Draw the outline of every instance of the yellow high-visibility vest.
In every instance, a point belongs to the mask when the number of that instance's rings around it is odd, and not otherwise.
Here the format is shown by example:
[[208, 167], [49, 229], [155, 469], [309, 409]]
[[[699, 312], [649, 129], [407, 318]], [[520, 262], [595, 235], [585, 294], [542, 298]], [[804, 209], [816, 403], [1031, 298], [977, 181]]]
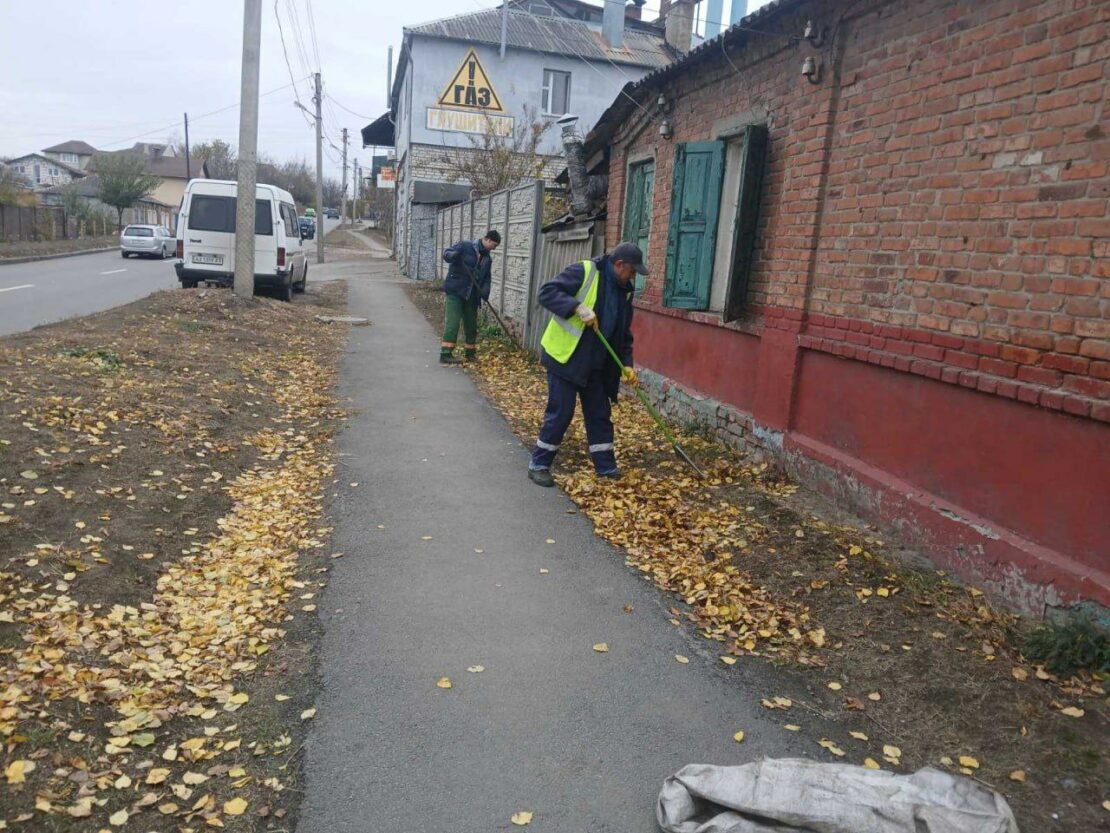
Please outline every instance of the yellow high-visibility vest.
[[[548, 355], [560, 363], [566, 363], [570, 358], [583, 334], [586, 325], [576, 313], [566, 319], [553, 314], [541, 339], [542, 346]], [[584, 277], [583, 282], [575, 297], [578, 301], [596, 312], [595, 307], [598, 295], [599, 283], [599, 271], [593, 260], [583, 260]]]

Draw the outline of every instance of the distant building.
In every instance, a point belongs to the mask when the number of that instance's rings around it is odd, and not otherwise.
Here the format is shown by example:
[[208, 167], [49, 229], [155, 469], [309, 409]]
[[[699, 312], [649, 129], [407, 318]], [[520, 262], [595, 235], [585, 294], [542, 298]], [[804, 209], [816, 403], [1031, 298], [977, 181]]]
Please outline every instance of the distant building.
[[66, 185], [74, 180], [84, 177], [85, 173], [82, 169], [60, 161], [45, 154], [35, 152], [18, 157], [8, 161], [8, 167], [28, 182], [34, 191], [39, 192], [54, 186]]
[[71, 140], [45, 149], [41, 153], [55, 160], [83, 171], [86, 170], [89, 161], [98, 151], [86, 142], [78, 140]]
[[541, 175], [552, 181], [562, 167], [560, 137], [554, 121], [567, 114], [577, 115], [584, 129], [591, 127], [624, 85], [668, 64], [691, 45], [688, 30], [685, 45], [677, 49], [666, 42], [663, 25], [639, 19], [643, 0], [635, 0], [625, 8], [619, 1], [602, 7], [574, 0], [509, 0], [504, 45], [502, 41], [503, 8], [482, 10], [405, 28], [389, 111], [362, 130], [363, 146], [396, 148], [396, 232], [393, 244], [402, 272], [424, 280], [434, 276], [434, 218], [438, 207], [468, 199], [472, 184], [459, 174], [459, 159], [477, 152], [475, 139], [492, 130], [505, 136], [528, 125], [533, 118], [550, 125], [537, 149]]

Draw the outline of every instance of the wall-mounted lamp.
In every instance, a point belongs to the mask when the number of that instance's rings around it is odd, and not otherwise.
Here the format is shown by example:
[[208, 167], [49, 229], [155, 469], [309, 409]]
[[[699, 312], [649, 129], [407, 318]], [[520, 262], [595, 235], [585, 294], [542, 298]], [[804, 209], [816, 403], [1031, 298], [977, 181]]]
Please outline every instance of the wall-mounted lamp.
[[659, 128], [659, 136], [666, 140], [670, 140], [673, 134], [673, 129], [669, 119], [663, 119]]
[[820, 84], [821, 72], [822, 65], [818, 63], [812, 56], [807, 56], [804, 61], [801, 73], [811, 84]]
[[825, 38], [825, 28], [817, 25], [812, 20], [808, 20], [806, 24], [803, 36], [805, 40], [815, 47], [819, 47], [823, 45]]

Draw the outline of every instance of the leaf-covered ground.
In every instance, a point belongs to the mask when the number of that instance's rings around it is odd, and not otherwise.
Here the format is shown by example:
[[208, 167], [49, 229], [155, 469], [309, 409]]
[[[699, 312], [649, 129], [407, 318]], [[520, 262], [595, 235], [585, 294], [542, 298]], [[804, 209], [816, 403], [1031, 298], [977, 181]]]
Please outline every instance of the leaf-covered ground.
[[322, 516], [324, 491], [332, 471], [329, 441], [338, 417], [331, 395], [345, 329], [313, 321], [313, 314], [345, 305], [342, 284], [312, 284], [293, 306], [262, 298], [243, 300], [221, 290], [164, 292], [108, 312], [0, 340], [0, 821], [0, 830], [82, 830], [289, 829], [299, 800], [299, 752], [314, 695], [311, 647], [317, 631], [314, 602], [329, 562]]
[[[815, 716], [836, 721], [843, 731], [831, 738], [811, 733], [819, 757], [906, 772], [928, 765], [960, 771], [1003, 792], [1025, 831], [1090, 831], [1110, 829], [1110, 701], [1106, 679], [1086, 676], [1065, 681], [1026, 661], [1017, 647], [1029, 624], [991, 605], [978, 589], [957, 583], [861, 523], [799, 488], [773, 469], [703, 437], [686, 433], [680, 440], [710, 477], [698, 482], [675, 457], [636, 398], [625, 395], [615, 410], [619, 462], [625, 474], [618, 483], [600, 482], [591, 473], [580, 415], [576, 416], [557, 463], [556, 479], [594, 524], [598, 534], [620, 548], [627, 564], [674, 598], [672, 625], [695, 628], [705, 639], [705, 651], [737, 675], [737, 697], [756, 697], [781, 720], [784, 732], [806, 732]], [[547, 398], [543, 368], [499, 340], [486, 338], [474, 374], [525, 444], [532, 445]], [[745, 664], [769, 661], [782, 666], [783, 691], [758, 692], [745, 689]], [[442, 294], [433, 283], [409, 285], [410, 295], [436, 328], [442, 324]]]

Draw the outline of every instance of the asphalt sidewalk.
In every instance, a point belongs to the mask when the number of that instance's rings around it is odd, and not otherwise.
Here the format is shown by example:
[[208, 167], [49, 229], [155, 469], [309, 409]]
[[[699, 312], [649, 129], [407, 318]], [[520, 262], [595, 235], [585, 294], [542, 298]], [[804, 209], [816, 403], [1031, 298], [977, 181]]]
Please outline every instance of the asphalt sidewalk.
[[[509, 818], [519, 810], [535, 813], [528, 830], [583, 833], [655, 831], [654, 803], [663, 778], [687, 763], [740, 763], [766, 755], [810, 755], [813, 743], [782, 729], [759, 699], [777, 694], [763, 666], [743, 661], [727, 669], [710, 643], [668, 623], [670, 600], [630, 570], [559, 490], [538, 488], [525, 479], [528, 453], [464, 371], [437, 365], [438, 337], [408, 300], [394, 262], [377, 258], [349, 279], [349, 313], [371, 318], [371, 327], [354, 328], [342, 369], [342, 391], [354, 410], [338, 441], [340, 480], [332, 510], [337, 558], [321, 606], [325, 634], [320, 661], [323, 689], [307, 750], [306, 793], [298, 830], [302, 833], [481, 833], [515, 829]], [[436, 687], [441, 677], [450, 677], [452, 689]], [[742, 745], [732, 739], [738, 729], [747, 733]], [[605, 641], [608, 654], [592, 650]]]

